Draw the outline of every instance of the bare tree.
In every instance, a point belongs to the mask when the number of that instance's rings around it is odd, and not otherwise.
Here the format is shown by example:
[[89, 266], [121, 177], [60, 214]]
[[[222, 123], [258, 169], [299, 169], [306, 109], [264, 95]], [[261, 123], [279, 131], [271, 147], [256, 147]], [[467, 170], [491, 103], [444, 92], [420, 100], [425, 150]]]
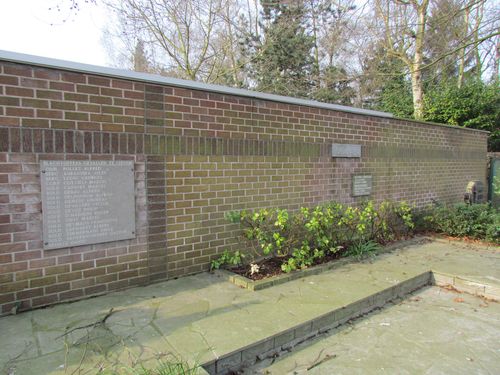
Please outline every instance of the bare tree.
[[[498, 12], [493, 12], [489, 18], [484, 18], [484, 11], [487, 0], [456, 0], [453, 8], [457, 11], [445, 12], [433, 17], [434, 28], [444, 36], [428, 37], [428, 33], [431, 10], [441, 4], [438, 0], [375, 0], [375, 7], [377, 19], [382, 27], [384, 34], [384, 46], [388, 54], [399, 59], [405, 64], [411, 78], [414, 113], [415, 118], [422, 119], [424, 114], [424, 84], [423, 73], [446, 59], [450, 60], [452, 64], [458, 64], [458, 79], [457, 84], [461, 85], [465, 72], [468, 57], [473, 57], [475, 74], [480, 80], [484, 70], [483, 64], [484, 60], [481, 45], [498, 35]], [[449, 24], [460, 18], [463, 27], [460, 35], [453, 35]], [[440, 48], [431, 48], [432, 44]], [[441, 39], [436, 44], [436, 38]]]
[[[314, 41], [310, 54], [313, 63], [307, 77], [311, 90], [303, 95], [320, 100], [353, 103], [357, 90], [357, 104], [376, 103], [376, 91], [381, 89], [387, 77], [403, 77], [406, 86], [410, 80], [414, 116], [421, 119], [424, 114], [424, 94], [429, 82], [438, 86], [443, 79], [456, 80], [458, 86], [471, 76], [483, 78], [492, 74], [497, 80], [500, 62], [499, 41], [500, 11], [494, 0], [375, 0], [362, 2], [358, 0], [292, 0], [305, 10], [303, 26], [307, 37]], [[265, 54], [269, 54], [264, 31], [268, 28], [262, 0], [103, 0], [113, 10], [117, 20], [115, 37], [109, 44], [114, 50], [123, 52], [122, 64], [130, 68], [172, 76], [233, 86], [255, 88], [257, 79], [248, 69]], [[370, 69], [366, 69], [366, 61], [372, 61]], [[391, 71], [391, 67], [397, 66], [397, 72]], [[291, 0], [281, 0], [285, 5]]]
[[186, 0], [182, 1], [170, 0], [129, 0], [113, 1], [109, 0], [107, 4], [115, 13], [119, 20], [120, 37], [134, 42], [128, 44], [135, 45], [140, 39], [144, 44], [144, 49], [155, 50], [156, 59], [163, 61], [163, 69], [183, 78], [198, 80], [207, 80], [214, 68], [219, 62], [218, 57], [218, 51], [214, 49], [213, 40], [222, 23], [221, 12], [225, 4], [225, 0]]
[[429, 9], [429, 0], [376, 0], [376, 12], [382, 22], [384, 27], [385, 45], [389, 54], [403, 61], [408, 68], [411, 76], [414, 111], [415, 118], [422, 119], [424, 114], [424, 103], [423, 98], [424, 92], [422, 76], [422, 69], [424, 62], [424, 41]]
[[246, 68], [245, 68], [249, 62], [248, 56], [243, 53], [243, 45], [246, 40], [259, 37], [260, 31], [259, 18], [260, 7], [259, 0], [242, 0], [238, 1], [226, 1], [221, 9], [220, 17], [222, 18], [222, 24], [213, 40], [214, 49], [218, 51], [217, 57], [219, 62], [214, 68], [208, 80], [215, 82], [238, 87], [246, 87], [249, 85]]

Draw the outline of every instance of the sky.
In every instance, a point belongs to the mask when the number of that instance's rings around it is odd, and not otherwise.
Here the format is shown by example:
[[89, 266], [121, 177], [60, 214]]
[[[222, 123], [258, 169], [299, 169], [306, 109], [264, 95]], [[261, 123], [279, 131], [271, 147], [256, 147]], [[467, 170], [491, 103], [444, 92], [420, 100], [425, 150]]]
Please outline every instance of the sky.
[[[102, 30], [105, 25], [107, 15], [103, 8], [95, 4], [85, 3], [85, 0], [80, 0], [80, 9], [76, 15], [69, 8], [70, 0], [0, 0], [0, 50], [4, 50], [60, 59], [102, 66], [111, 66], [110, 60], [102, 42]], [[60, 11], [56, 10], [59, 4]]]

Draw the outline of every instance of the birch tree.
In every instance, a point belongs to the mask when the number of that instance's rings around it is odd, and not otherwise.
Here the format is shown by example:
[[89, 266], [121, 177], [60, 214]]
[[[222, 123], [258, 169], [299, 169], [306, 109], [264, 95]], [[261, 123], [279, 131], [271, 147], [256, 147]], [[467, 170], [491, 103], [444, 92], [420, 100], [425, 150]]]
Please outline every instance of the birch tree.
[[[425, 91], [424, 78], [425, 73], [429, 74], [438, 71], [438, 67], [456, 65], [458, 69], [457, 86], [462, 86], [468, 63], [473, 62], [469, 72], [473, 72], [480, 81], [485, 70], [485, 59], [489, 54], [482, 45], [498, 36], [499, 11], [492, 1], [482, 0], [448, 0], [449, 12], [443, 10], [443, 4], [447, 0], [375, 0], [375, 6], [376, 17], [383, 31], [383, 42], [388, 54], [402, 61], [408, 70], [411, 80], [414, 115], [415, 119], [422, 119], [425, 112], [424, 95]], [[485, 10], [488, 4], [492, 4], [487, 18]], [[461, 25], [462, 30], [456, 35], [457, 27], [452, 25]], [[429, 30], [432, 25], [435, 34], [429, 35]]]
[[411, 77], [414, 112], [415, 119], [422, 119], [424, 115], [424, 100], [423, 102], [424, 90], [422, 76], [422, 70], [424, 63], [424, 44], [429, 8], [429, 0], [376, 0], [375, 4], [376, 8], [376, 13], [384, 26], [384, 36], [385, 46], [389, 55], [393, 56], [401, 60], [407, 67]]

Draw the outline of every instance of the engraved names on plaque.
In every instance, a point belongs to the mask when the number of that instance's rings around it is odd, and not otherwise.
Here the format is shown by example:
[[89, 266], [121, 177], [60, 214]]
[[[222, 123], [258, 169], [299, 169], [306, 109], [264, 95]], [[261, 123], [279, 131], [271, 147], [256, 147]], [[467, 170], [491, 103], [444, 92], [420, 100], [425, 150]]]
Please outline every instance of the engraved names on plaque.
[[51, 249], [135, 238], [134, 166], [132, 161], [86, 161], [49, 160], [41, 162], [42, 213], [43, 219], [43, 239], [44, 249]]
[[366, 196], [371, 194], [372, 190], [372, 176], [370, 175], [356, 175], [352, 176], [352, 196]]

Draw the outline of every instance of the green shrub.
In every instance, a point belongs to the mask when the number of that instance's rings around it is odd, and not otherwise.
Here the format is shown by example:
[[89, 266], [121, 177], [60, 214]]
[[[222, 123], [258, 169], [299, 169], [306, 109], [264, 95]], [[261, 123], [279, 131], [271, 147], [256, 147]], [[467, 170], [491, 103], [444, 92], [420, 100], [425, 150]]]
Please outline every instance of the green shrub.
[[434, 231], [434, 225], [430, 219], [435, 209], [435, 205], [428, 205], [427, 207], [421, 208], [414, 213], [413, 218], [414, 223], [416, 232], [425, 233]]
[[500, 215], [497, 210], [497, 214], [493, 216], [495, 217], [494, 218], [492, 222], [488, 227], [486, 231], [486, 233], [485, 240], [491, 242], [495, 243], [500, 244]]
[[377, 207], [372, 201], [366, 201], [358, 207], [348, 206], [333, 202], [311, 208], [302, 208], [296, 212], [292, 212], [282, 209], [263, 209], [253, 212], [228, 212], [225, 216], [228, 221], [240, 224], [242, 237], [250, 244], [255, 257], [264, 256], [283, 258], [281, 269], [285, 272], [307, 267], [329, 254], [333, 254], [344, 248], [360, 246], [365, 243], [383, 243], [399, 238], [408, 234], [414, 227], [411, 208], [406, 202], [398, 203], [384, 202]]
[[452, 206], [438, 205], [427, 214], [424, 221], [436, 231], [448, 235], [458, 237], [466, 237], [500, 243], [500, 212], [487, 204], [475, 204], [471, 205], [465, 204], [458, 204]]
[[[281, 209], [262, 209], [252, 213], [244, 211], [239, 212], [239, 220], [243, 231], [243, 237], [253, 245], [254, 253], [258, 255], [281, 257], [288, 257], [293, 251], [295, 244], [300, 242], [305, 233], [305, 230], [299, 221], [302, 219], [296, 215], [290, 216], [287, 210]], [[236, 213], [231, 213], [233, 218], [238, 217]]]
[[218, 269], [226, 265], [233, 266], [241, 265], [243, 260], [244, 256], [240, 251], [230, 252], [228, 251], [230, 250], [225, 250], [222, 255], [218, 258], [214, 260], [211, 261], [211, 270]]
[[385, 243], [409, 235], [415, 227], [413, 209], [407, 202], [403, 201], [399, 203], [385, 201], [381, 203], [378, 212], [378, 228], [375, 228], [375, 232], [372, 238], [381, 243]]

